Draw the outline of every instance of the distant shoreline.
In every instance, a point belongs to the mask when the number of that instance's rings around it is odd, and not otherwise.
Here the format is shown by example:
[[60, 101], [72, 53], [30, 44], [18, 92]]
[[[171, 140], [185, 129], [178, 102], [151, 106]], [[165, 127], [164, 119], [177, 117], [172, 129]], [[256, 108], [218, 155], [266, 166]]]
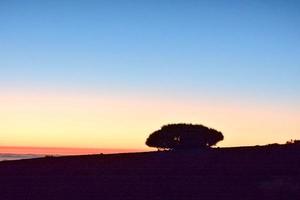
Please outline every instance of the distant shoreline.
[[84, 155], [88, 154], [111, 153], [117, 153], [138, 152], [143, 152], [149, 150], [147, 149], [133, 149], [127, 148], [129, 149], [108, 148], [84, 148], [54, 147], [32, 147], [12, 146], [0, 146], [0, 154], [14, 154], [45, 155]]
[[48, 155], [36, 154], [21, 154], [5, 153], [0, 153], [0, 162], [4, 161], [19, 160], [27, 159], [40, 158], [47, 156]]

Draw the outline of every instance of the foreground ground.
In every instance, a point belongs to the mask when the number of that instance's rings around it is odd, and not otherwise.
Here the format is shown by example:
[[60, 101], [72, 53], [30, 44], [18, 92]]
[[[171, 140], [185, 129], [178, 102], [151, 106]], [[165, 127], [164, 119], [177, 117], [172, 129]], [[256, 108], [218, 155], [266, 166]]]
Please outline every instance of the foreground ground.
[[165, 199], [163, 200], [238, 199], [285, 199], [289, 200], [300, 199], [300, 148], [296, 146], [276, 146], [272, 147], [262, 147], [214, 149], [204, 151], [174, 152], [158, 152], [125, 154], [82, 156], [53, 158], [49, 157], [38, 159], [2, 162], [0, 164], [0, 199], [7, 200], [13, 199], [24, 200], [52, 200], [68, 199], [72, 200], [83, 199], [89, 200], [93, 199], [106, 200], [115, 199], [126, 200], [133, 199], [144, 200], [148, 199], [155, 200]]

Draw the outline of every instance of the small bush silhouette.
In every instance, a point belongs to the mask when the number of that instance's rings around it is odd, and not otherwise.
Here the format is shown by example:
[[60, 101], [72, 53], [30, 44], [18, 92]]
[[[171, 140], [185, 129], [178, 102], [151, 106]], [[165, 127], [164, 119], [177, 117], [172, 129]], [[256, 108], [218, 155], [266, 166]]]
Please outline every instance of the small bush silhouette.
[[300, 140], [289, 140], [291, 141], [287, 141], [286, 144], [289, 145], [300, 145]]
[[202, 125], [186, 124], [170, 124], [162, 127], [161, 129], [154, 132], [147, 138], [146, 144], [150, 147], [155, 147], [161, 150], [168, 150], [191, 149], [202, 149], [210, 147], [217, 144], [220, 141], [224, 139], [224, 137], [222, 133], [214, 129], [206, 127]]

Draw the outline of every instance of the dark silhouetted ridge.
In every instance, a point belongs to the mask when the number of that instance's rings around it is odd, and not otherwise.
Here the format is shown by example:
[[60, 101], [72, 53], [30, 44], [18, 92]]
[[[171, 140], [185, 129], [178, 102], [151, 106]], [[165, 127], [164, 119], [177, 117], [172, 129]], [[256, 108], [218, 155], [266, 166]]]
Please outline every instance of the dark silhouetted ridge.
[[205, 151], [197, 151], [193, 150], [174, 152], [154, 152], [103, 155], [56, 157], [51, 157], [28, 160], [1, 162], [0, 167], [0, 199], [7, 200], [13, 199], [44, 200], [51, 199], [55, 200], [66, 199], [100, 199], [109, 200], [113, 199], [132, 200], [159, 200], [220, 199], [279, 199], [298, 199], [300, 192], [300, 148], [296, 145], [272, 145], [274, 146], [206, 149]]

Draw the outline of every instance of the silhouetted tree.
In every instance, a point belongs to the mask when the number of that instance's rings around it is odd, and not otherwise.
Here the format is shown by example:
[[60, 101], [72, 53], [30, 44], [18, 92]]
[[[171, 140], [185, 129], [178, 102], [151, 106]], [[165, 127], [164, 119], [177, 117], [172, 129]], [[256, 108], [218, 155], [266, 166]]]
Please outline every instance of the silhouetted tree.
[[150, 147], [155, 147], [159, 149], [167, 150], [190, 149], [201, 149], [210, 147], [217, 144], [220, 141], [224, 139], [224, 137], [222, 133], [214, 129], [206, 127], [202, 125], [186, 124], [170, 124], [162, 127], [161, 129], [154, 132], [147, 138], [146, 144]]

